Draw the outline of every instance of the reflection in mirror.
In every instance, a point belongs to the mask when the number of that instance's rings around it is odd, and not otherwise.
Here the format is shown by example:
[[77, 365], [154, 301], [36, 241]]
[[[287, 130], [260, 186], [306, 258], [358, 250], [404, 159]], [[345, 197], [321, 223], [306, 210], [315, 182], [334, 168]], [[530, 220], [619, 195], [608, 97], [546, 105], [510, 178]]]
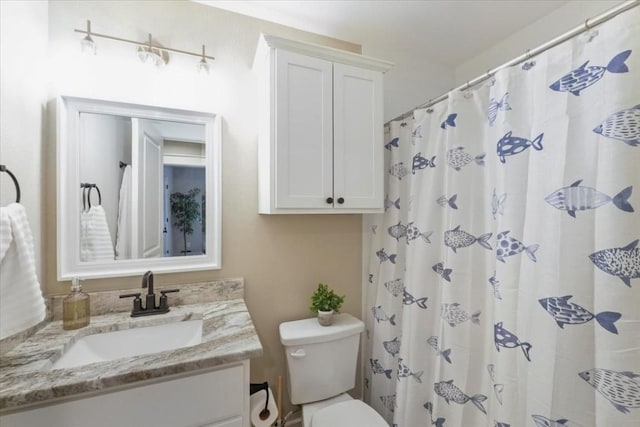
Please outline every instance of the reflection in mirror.
[[[135, 274], [153, 268], [159, 272], [219, 268], [220, 250], [219, 178], [220, 170], [219, 117], [211, 114], [67, 97], [62, 97], [59, 104], [59, 173], [58, 262], [60, 279], [76, 276], [95, 277]], [[207, 227], [207, 220], [214, 226]]]

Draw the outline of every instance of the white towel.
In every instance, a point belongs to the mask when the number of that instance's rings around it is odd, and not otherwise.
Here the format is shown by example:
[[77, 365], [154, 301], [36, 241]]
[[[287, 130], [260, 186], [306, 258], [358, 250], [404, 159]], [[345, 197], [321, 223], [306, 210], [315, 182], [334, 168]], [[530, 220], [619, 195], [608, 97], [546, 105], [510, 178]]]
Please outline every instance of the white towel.
[[81, 260], [83, 261], [114, 260], [114, 250], [108, 226], [105, 212], [102, 206], [92, 206], [89, 211], [81, 214]]
[[25, 209], [21, 204], [13, 203], [6, 207], [0, 207], [0, 339], [16, 334], [35, 325], [44, 320], [46, 312], [45, 303], [36, 273], [33, 237], [28, 222]]
[[124, 170], [122, 180], [119, 196], [119, 203], [118, 218], [116, 234], [116, 245], [115, 249], [116, 259], [129, 259], [132, 257], [131, 250], [131, 179], [131, 166], [127, 165]]

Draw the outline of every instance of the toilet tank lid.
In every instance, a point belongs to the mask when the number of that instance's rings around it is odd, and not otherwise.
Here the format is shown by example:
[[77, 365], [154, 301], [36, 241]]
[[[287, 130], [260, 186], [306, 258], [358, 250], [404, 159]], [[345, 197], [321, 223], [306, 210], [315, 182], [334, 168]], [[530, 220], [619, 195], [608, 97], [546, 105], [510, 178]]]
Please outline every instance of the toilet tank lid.
[[324, 342], [338, 339], [353, 335], [360, 334], [364, 329], [364, 323], [351, 315], [344, 313], [334, 315], [333, 323], [329, 326], [321, 326], [316, 317], [294, 321], [281, 323], [279, 327], [280, 337], [281, 343], [286, 346], [290, 346], [310, 344]]

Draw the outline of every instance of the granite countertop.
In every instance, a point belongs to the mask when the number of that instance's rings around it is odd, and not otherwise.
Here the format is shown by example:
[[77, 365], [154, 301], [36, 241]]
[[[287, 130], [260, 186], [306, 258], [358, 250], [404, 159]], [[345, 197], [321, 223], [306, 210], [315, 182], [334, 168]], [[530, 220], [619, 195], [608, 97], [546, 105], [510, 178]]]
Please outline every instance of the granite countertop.
[[[197, 293], [197, 289], [190, 289], [192, 296], [187, 295], [170, 303], [171, 311], [166, 314], [132, 318], [128, 310], [92, 316], [90, 326], [70, 331], [63, 330], [61, 320], [52, 320], [15, 347], [0, 356], [0, 412], [19, 410], [31, 405], [42, 404], [64, 398], [80, 398], [84, 393], [107, 392], [111, 388], [135, 384], [140, 381], [213, 368], [220, 365], [245, 360], [262, 355], [262, 347], [243, 299], [243, 285], [240, 281], [231, 292], [209, 302], [189, 303]], [[63, 369], [51, 369], [54, 362], [60, 358], [64, 350], [85, 335], [197, 319], [203, 319], [202, 343], [189, 347]], [[92, 314], [95, 309], [92, 295]], [[214, 289], [207, 284], [207, 290]]]

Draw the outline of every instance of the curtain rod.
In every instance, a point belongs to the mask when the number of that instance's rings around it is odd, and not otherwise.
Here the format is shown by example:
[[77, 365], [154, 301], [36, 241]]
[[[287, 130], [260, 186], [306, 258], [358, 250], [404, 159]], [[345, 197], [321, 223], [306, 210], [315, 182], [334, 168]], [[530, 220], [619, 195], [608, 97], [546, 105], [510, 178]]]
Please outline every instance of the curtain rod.
[[575, 28], [533, 49], [529, 50], [524, 54], [517, 57], [471, 80], [456, 88], [452, 89], [448, 92], [413, 108], [413, 109], [386, 122], [387, 123], [398, 120], [402, 120], [412, 115], [414, 110], [422, 108], [427, 108], [441, 102], [449, 97], [449, 92], [456, 91], [464, 91], [490, 78], [499, 70], [518, 64], [542, 53], [596, 26], [601, 24], [626, 11], [640, 5], [640, 0], [629, 0], [595, 17], [588, 19], [582, 24]]

